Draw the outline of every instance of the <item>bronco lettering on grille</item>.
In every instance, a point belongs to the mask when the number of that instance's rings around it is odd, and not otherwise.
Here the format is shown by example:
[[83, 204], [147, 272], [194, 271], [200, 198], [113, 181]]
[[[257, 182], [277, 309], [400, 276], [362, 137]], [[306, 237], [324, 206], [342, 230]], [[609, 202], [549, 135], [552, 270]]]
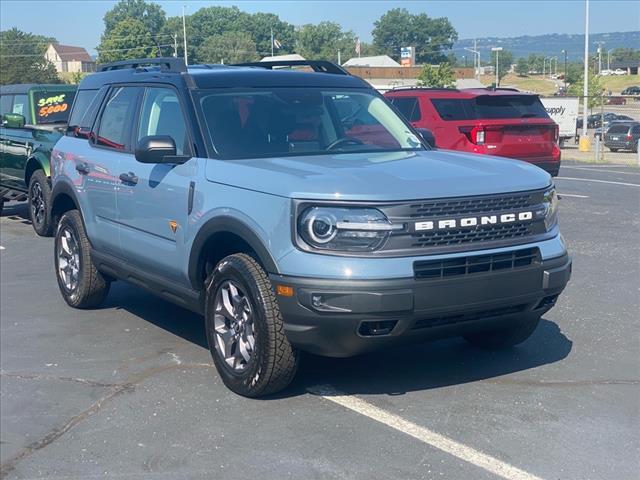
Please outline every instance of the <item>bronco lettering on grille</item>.
[[511, 223], [517, 221], [528, 221], [533, 220], [534, 214], [532, 211], [524, 211], [516, 213], [505, 213], [498, 215], [479, 216], [436, 220], [415, 222], [414, 226], [416, 231], [440, 230], [456, 228], [466, 228], [489, 225]]

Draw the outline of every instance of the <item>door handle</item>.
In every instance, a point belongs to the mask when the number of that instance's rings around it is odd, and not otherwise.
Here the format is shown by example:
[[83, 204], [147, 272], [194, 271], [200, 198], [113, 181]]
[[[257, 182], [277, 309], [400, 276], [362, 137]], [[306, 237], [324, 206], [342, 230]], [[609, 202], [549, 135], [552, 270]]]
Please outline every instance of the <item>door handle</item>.
[[138, 178], [133, 172], [129, 172], [127, 173], [123, 173], [119, 175], [120, 180], [124, 183], [130, 184], [134, 185], [138, 183]]
[[90, 169], [88, 164], [82, 162], [77, 164], [76, 163], [75, 169], [81, 174], [86, 175], [90, 173]]

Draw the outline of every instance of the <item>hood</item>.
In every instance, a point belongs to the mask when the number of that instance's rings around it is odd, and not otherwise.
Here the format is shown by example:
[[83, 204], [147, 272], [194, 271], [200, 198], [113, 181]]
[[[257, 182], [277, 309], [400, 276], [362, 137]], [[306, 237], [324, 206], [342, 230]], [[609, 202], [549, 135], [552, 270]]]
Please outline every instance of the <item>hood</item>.
[[207, 160], [206, 174], [209, 181], [285, 197], [302, 199], [335, 200], [391, 201], [469, 196], [530, 190], [544, 188], [551, 183], [549, 174], [534, 165], [515, 160], [443, 150], [432, 151], [322, 155], [235, 160]]

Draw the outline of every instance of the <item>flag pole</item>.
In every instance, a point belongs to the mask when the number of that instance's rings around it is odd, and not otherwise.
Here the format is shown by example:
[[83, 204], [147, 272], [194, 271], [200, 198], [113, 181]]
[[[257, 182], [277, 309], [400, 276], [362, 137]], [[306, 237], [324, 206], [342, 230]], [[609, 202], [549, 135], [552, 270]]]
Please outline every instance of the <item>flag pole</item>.
[[271, 56], [274, 57], [274, 43], [273, 28], [270, 29], [271, 37]]

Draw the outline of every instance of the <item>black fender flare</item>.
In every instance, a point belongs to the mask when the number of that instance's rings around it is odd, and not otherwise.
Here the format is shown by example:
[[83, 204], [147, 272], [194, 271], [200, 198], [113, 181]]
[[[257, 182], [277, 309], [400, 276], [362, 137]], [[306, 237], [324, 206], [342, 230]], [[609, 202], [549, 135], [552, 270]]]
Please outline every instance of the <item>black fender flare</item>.
[[233, 217], [227, 216], [220, 216], [208, 220], [200, 229], [195, 238], [190, 251], [188, 270], [188, 277], [193, 288], [200, 290], [203, 282], [199, 275], [199, 270], [203, 257], [205, 244], [210, 237], [218, 233], [230, 233], [236, 235], [244, 240], [254, 251], [258, 255], [258, 259], [269, 273], [280, 273], [277, 267], [276, 263], [271, 254], [257, 234], [245, 223]]
[[70, 197], [72, 201], [75, 205], [78, 210], [80, 210], [76, 192], [75, 192], [74, 188], [67, 183], [63, 182], [57, 182], [53, 187], [51, 195], [51, 208], [52, 214], [56, 214], [56, 208], [57, 200], [63, 195]]

